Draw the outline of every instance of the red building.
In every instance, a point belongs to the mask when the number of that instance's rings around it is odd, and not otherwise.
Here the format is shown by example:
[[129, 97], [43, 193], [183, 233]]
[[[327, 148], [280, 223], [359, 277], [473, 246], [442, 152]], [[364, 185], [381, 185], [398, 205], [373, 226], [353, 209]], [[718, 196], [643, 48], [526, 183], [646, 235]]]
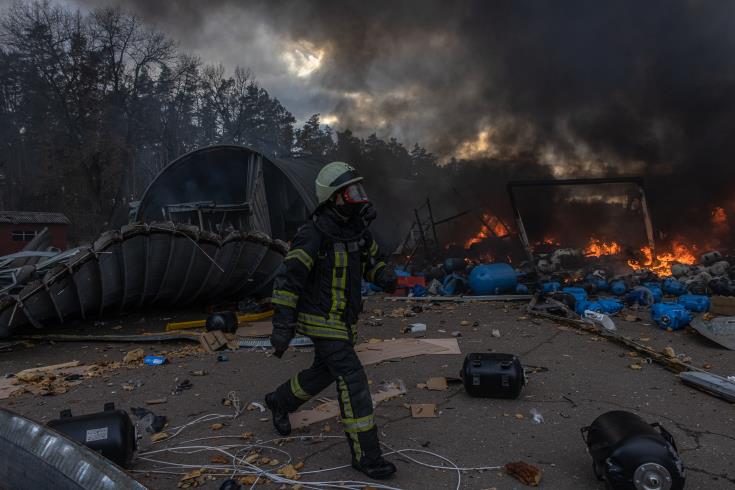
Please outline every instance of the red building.
[[0, 256], [20, 251], [30, 241], [45, 228], [48, 228], [52, 246], [62, 250], [67, 249], [67, 230], [70, 222], [66, 216], [60, 213], [15, 211], [0, 211]]

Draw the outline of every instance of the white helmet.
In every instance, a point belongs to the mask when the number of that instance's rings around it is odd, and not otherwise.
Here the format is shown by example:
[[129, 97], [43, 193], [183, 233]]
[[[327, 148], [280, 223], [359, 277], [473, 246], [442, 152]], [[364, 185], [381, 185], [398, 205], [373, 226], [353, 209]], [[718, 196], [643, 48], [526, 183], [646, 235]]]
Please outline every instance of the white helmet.
[[348, 164], [343, 162], [331, 162], [321, 169], [315, 181], [316, 195], [320, 206], [327, 201], [338, 191], [363, 180], [363, 177], [359, 175], [355, 168]]

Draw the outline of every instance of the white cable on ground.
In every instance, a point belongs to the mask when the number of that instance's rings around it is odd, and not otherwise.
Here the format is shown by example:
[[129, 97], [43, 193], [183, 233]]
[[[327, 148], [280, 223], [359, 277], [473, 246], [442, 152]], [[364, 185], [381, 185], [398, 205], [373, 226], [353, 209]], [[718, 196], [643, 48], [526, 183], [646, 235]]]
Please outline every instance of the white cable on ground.
[[[140, 453], [138, 459], [156, 464], [164, 465], [151, 470], [134, 470], [135, 472], [183, 475], [182, 473], [167, 470], [176, 468], [185, 469], [206, 469], [209, 475], [234, 477], [249, 475], [257, 476], [253, 488], [261, 478], [267, 478], [275, 483], [295, 485], [300, 484], [305, 488], [319, 490], [326, 488], [344, 488], [357, 490], [366, 486], [387, 490], [401, 490], [398, 488], [373, 482], [366, 482], [350, 480], [344, 481], [313, 481], [293, 480], [274, 472], [293, 461], [291, 455], [286, 451], [270, 444], [296, 440], [306, 440], [343, 439], [343, 436], [328, 436], [324, 435], [312, 436], [303, 435], [299, 436], [281, 437], [254, 443], [211, 446], [205, 444], [195, 445], [185, 445], [206, 440], [235, 438], [240, 440], [242, 436], [226, 436], [222, 435], [198, 438], [183, 442], [180, 446], [168, 447]], [[466, 471], [485, 471], [502, 469], [504, 466], [460, 467], [451, 460], [441, 455], [427, 450], [417, 449], [394, 449], [385, 444], [381, 444], [389, 450], [385, 455], [398, 454], [418, 465], [437, 470], [451, 470], [457, 473], [457, 490], [461, 488], [461, 472]], [[184, 454], [194, 454], [199, 452], [218, 452], [232, 459], [232, 464], [217, 464], [198, 465], [178, 463], [155, 459], [150, 456], [163, 453]], [[287, 459], [272, 470], [265, 470], [247, 461], [240, 454], [249, 452], [254, 449], [267, 450], [286, 455]], [[406, 454], [411, 452], [430, 455], [450, 465], [434, 465], [420, 461]], [[348, 468], [349, 464], [337, 467], [299, 472], [301, 476], [318, 474]], [[176, 434], [205, 417], [205, 416], [182, 426]], [[237, 408], [235, 417], [242, 410]]]

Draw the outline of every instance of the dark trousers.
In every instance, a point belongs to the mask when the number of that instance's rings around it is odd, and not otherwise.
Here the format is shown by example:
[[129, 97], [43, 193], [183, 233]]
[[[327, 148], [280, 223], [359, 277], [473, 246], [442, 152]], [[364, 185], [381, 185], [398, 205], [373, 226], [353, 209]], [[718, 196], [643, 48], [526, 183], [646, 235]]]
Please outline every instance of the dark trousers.
[[373, 406], [367, 378], [363, 367], [351, 343], [346, 341], [315, 339], [315, 356], [312, 366], [300, 372], [277, 388], [276, 393], [278, 402], [290, 412], [296, 411], [302, 404], [318, 394], [336, 380], [337, 392], [342, 422], [351, 450], [353, 459], [357, 462], [372, 461], [381, 455], [373, 412]]

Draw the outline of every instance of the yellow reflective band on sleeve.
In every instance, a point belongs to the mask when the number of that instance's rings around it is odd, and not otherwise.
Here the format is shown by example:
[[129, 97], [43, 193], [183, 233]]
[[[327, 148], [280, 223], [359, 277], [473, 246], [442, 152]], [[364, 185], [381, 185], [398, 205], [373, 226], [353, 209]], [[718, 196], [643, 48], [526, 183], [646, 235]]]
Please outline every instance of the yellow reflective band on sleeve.
[[300, 312], [298, 316], [297, 332], [301, 334], [318, 338], [324, 338], [340, 340], [349, 340], [349, 333], [347, 324], [338, 318], [330, 316], [329, 318]]
[[376, 273], [387, 265], [386, 264], [386, 263], [381, 261], [368, 271], [367, 278], [369, 282], [374, 282]]
[[291, 378], [290, 383], [290, 388], [293, 395], [300, 399], [304, 401], [308, 401], [311, 397], [308, 393], [303, 390], [299, 383], [298, 379], [298, 375], [296, 375]]
[[372, 414], [367, 416], [359, 418], [346, 418], [342, 419], [342, 423], [344, 427], [344, 431], [348, 433], [355, 433], [364, 432], [373, 429], [375, 426], [374, 419], [374, 415]]
[[310, 271], [313, 266], [313, 260], [305, 250], [298, 248], [289, 251], [284, 260], [297, 259]]
[[371, 256], [375, 256], [378, 252], [378, 245], [376, 241], [374, 240], [373, 239], [370, 249], [370, 254]]
[[272, 294], [272, 304], [280, 305], [292, 308], [296, 308], [299, 298], [299, 296], [291, 292], [284, 290], [274, 290]]

